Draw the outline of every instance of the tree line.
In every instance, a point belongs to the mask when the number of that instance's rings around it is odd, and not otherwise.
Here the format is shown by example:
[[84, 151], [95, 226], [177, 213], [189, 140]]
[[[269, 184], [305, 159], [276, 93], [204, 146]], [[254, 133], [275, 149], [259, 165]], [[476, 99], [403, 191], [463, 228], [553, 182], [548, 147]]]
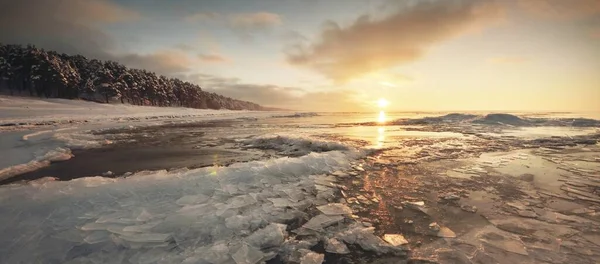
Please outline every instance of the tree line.
[[89, 59], [81, 55], [69, 55], [38, 48], [32, 45], [23, 46], [19, 45], [4, 45], [0, 43], [0, 89], [12, 95], [25, 95], [51, 98], [84, 99], [104, 103], [117, 102], [138, 105], [161, 106], [176, 106], [205, 109], [258, 110], [267, 110], [258, 104], [234, 99], [202, 90], [198, 85], [175, 78], [170, 78], [141, 69], [130, 69], [119, 63], [112, 61], [103, 61], [95, 59]]

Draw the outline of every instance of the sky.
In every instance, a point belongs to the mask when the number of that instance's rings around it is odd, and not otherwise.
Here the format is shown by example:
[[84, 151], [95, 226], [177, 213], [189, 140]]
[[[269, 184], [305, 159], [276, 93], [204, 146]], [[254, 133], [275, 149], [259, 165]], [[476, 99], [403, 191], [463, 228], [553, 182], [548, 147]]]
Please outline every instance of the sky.
[[381, 97], [389, 101], [386, 111], [600, 111], [600, 0], [302, 0], [0, 0], [0, 44], [33, 44], [39, 47], [67, 53], [120, 62], [130, 67], [147, 69], [160, 74], [196, 83], [206, 90], [268, 106], [299, 110], [322, 111], [370, 111], [378, 109], [377, 102]]

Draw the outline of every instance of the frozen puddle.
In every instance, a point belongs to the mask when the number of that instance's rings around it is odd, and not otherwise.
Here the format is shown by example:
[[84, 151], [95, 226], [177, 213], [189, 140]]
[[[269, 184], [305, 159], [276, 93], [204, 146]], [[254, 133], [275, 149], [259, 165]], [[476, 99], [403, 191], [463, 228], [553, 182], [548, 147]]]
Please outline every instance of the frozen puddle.
[[[225, 168], [212, 167], [193, 170], [146, 172], [126, 178], [110, 179], [98, 177], [83, 178], [65, 182], [39, 180], [27, 185], [8, 185], [0, 187], [0, 220], [2, 224], [0, 242], [0, 262], [6, 263], [146, 263], [259, 263], [278, 256], [293, 259], [292, 253], [304, 247], [290, 239], [289, 224], [295, 221], [307, 222], [310, 217], [304, 210], [317, 205], [329, 222], [312, 219], [306, 224], [315, 229], [345, 218], [352, 212], [342, 204], [329, 204], [334, 197], [335, 176], [327, 176], [323, 174], [349, 168], [350, 153], [334, 151], [325, 153], [313, 153], [297, 158], [287, 158], [236, 164]], [[338, 239], [345, 241], [364, 238], [376, 241], [378, 247], [390, 249], [371, 234], [362, 231], [356, 234], [347, 233]], [[333, 241], [328, 247], [343, 251], [340, 245]], [[308, 264], [323, 258], [318, 255], [312, 255], [312, 260], [306, 259]], [[367, 243], [361, 240], [355, 243]]]

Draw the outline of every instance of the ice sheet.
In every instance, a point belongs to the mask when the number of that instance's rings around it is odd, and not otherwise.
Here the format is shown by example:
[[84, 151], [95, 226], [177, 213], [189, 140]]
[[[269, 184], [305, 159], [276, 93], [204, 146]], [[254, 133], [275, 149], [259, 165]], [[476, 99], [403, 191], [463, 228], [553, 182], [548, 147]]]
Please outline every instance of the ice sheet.
[[[298, 158], [285, 158], [236, 164], [217, 170], [206, 168], [168, 173], [164, 171], [150, 172], [125, 178], [109, 179], [100, 177], [82, 178], [66, 182], [50, 181], [39, 184], [0, 186], [0, 231], [3, 235], [0, 239], [0, 262], [4, 263], [52, 261], [63, 263], [70, 261], [79, 262], [87, 259], [99, 262], [119, 263], [123, 262], [142, 263], [158, 259], [167, 263], [179, 263], [185, 260], [194, 263], [209, 261], [211, 248], [223, 244], [231, 244], [219, 255], [212, 254], [212, 258], [235, 261], [239, 263], [254, 263], [274, 255], [271, 248], [280, 246], [288, 235], [284, 223], [291, 220], [305, 218], [305, 214], [294, 208], [275, 207], [271, 199], [289, 199], [291, 193], [280, 190], [299, 190], [292, 196], [303, 199], [294, 204], [304, 203], [309, 205], [316, 200], [315, 183], [310, 175], [319, 175], [347, 169], [351, 160], [344, 152], [333, 151], [325, 153], [314, 153]], [[243, 184], [244, 188], [238, 188], [237, 194], [230, 194], [225, 186]], [[245, 245], [233, 245], [235, 241], [244, 241]]]

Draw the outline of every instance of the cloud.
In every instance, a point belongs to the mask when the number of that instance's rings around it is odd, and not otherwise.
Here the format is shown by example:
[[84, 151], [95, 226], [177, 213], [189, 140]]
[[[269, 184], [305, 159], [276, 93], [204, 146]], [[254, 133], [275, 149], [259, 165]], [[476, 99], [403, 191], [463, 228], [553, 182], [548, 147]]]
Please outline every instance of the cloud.
[[233, 14], [229, 16], [229, 22], [232, 27], [240, 29], [252, 30], [269, 28], [281, 24], [281, 17], [277, 14], [266, 12], [258, 12], [256, 13], [243, 13]]
[[149, 54], [130, 54], [116, 55], [113, 60], [119, 61], [130, 67], [144, 69], [155, 72], [159, 74], [167, 74], [171, 75], [175, 73], [185, 72], [193, 62], [185, 53], [177, 51], [165, 50], [167, 51], [160, 51]]
[[205, 90], [218, 93], [226, 96], [238, 99], [251, 101], [266, 106], [297, 110], [324, 111], [359, 111], [363, 110], [358, 101], [354, 99], [357, 95], [353, 90], [338, 90], [322, 92], [308, 92], [303, 89], [295, 87], [285, 87], [268, 84], [254, 84], [242, 83], [238, 78], [225, 78], [204, 74], [192, 74], [179, 77], [198, 84]]
[[211, 54], [199, 54], [198, 57], [201, 61], [205, 62], [214, 63], [218, 63], [229, 62], [230, 60], [222, 56], [222, 55], [210, 53]]
[[211, 22], [218, 23], [229, 28], [231, 30], [243, 40], [252, 40], [255, 34], [268, 32], [275, 27], [282, 24], [282, 20], [280, 15], [268, 12], [238, 13], [226, 14], [211, 12], [200, 12], [184, 17], [185, 21], [194, 23], [199, 21], [206, 22]]
[[590, 36], [593, 38], [598, 39], [600, 39], [600, 28], [596, 28], [598, 29], [595, 29], [590, 32]]
[[204, 22], [211, 21], [216, 21], [222, 18], [222, 16], [220, 13], [212, 12], [201, 12], [193, 14], [192, 14], [185, 17], [183, 18], [188, 22], [196, 22], [200, 21]]
[[147, 69], [162, 74], [169, 74], [186, 70], [191, 60], [181, 52], [169, 51], [160, 51], [153, 54], [114, 54], [115, 41], [111, 35], [101, 29], [106, 24], [127, 22], [142, 18], [137, 11], [124, 8], [110, 1], [96, 0], [20, 0], [18, 1], [2, 1], [0, 9], [0, 42], [8, 44], [32, 44], [45, 49], [71, 54], [80, 54], [92, 58], [117, 61], [130, 67]]
[[430, 47], [445, 40], [458, 36], [467, 32], [479, 29], [502, 18], [504, 9], [494, 1], [470, 0], [459, 1], [421, 1], [415, 2], [411, 5], [399, 5], [396, 12], [384, 18], [376, 19], [366, 15], [359, 17], [355, 22], [348, 26], [341, 26], [334, 22], [328, 21], [320, 34], [320, 39], [307, 45], [299, 44], [293, 45], [285, 50], [288, 62], [295, 65], [304, 66], [319, 72], [337, 82], [342, 82], [397, 65], [414, 61], [422, 57]]
[[196, 49], [194, 46], [187, 44], [183, 43], [179, 43], [181, 44], [178, 44], [174, 47], [176, 48], [183, 51], [192, 51]]
[[488, 62], [494, 64], [519, 64], [524, 63], [528, 61], [526, 58], [517, 56], [503, 56], [499, 57], [494, 57], [489, 59]]
[[108, 1], [96, 0], [21, 0], [17, 1], [3, 1], [0, 10], [0, 42], [7, 43], [22, 44], [31, 43], [49, 49], [70, 53], [80, 53], [92, 56], [105, 56], [105, 50], [109, 49], [114, 45], [114, 41], [110, 36], [100, 29], [99, 25], [110, 23], [124, 22], [140, 18], [140, 14], [135, 11], [126, 9]]
[[530, 13], [542, 18], [559, 19], [570, 19], [587, 17], [600, 14], [600, 0], [521, 0], [518, 1], [519, 6]]

